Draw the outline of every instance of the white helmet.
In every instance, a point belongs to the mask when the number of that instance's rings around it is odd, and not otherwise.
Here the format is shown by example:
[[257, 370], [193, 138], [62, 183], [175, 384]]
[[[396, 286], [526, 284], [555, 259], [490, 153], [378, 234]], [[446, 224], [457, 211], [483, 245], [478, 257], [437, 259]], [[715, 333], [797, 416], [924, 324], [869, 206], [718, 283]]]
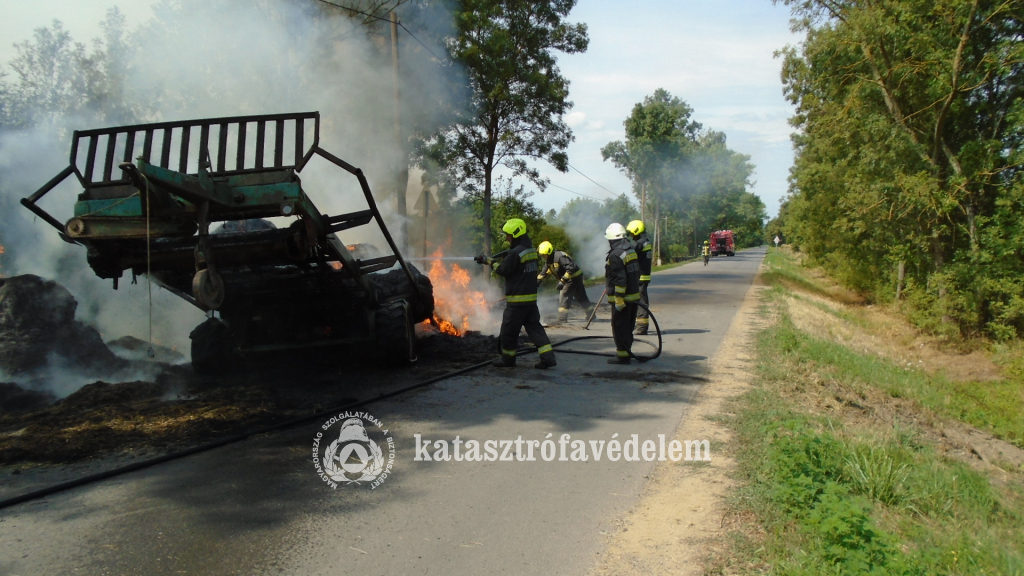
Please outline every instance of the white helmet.
[[605, 234], [606, 239], [612, 240], [625, 238], [626, 233], [626, 229], [619, 223], [611, 223], [607, 228]]

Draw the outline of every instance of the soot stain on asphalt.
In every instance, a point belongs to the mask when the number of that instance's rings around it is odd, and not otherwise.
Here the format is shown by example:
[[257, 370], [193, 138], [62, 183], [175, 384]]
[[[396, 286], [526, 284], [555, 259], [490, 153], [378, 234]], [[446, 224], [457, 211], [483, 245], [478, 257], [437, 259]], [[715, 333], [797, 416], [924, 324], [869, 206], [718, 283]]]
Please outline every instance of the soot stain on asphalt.
[[62, 399], [13, 383], [0, 383], [0, 465], [26, 466], [75, 462], [108, 455], [173, 451], [362, 399], [494, 358], [496, 338], [470, 333], [465, 338], [433, 333], [420, 339], [417, 363], [402, 367], [360, 360], [356, 354], [309, 352], [255, 358], [243, 368], [217, 377], [197, 376], [188, 365], [150, 363], [156, 375], [153, 381], [134, 381], [111, 383], [98, 379]]

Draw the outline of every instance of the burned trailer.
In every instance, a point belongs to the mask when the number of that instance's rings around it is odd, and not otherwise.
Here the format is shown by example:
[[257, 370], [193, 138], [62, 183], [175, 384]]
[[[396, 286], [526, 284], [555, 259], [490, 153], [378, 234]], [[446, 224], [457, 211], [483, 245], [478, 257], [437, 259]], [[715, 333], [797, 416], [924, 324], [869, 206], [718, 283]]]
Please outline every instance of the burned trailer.
[[[232, 359], [268, 351], [350, 345], [363, 357], [367, 351], [404, 363], [415, 359], [415, 324], [433, 316], [432, 283], [403, 258], [385, 224], [362, 171], [322, 149], [319, 144], [320, 113], [308, 112], [155, 123], [74, 132], [69, 166], [21, 204], [56, 228], [63, 240], [86, 247], [88, 264], [100, 278], [112, 279], [114, 290], [126, 271], [135, 278], [146, 273], [155, 282], [208, 313], [208, 319], [191, 332], [193, 366], [203, 372], [230, 365]], [[331, 216], [320, 212], [303, 189], [300, 174], [315, 154], [358, 181], [367, 209]], [[72, 217], [63, 224], [38, 205], [40, 199], [73, 174], [82, 186]], [[388, 247], [346, 244], [338, 234], [376, 224]], [[270, 224], [269, 217], [288, 224], [280, 227]]]

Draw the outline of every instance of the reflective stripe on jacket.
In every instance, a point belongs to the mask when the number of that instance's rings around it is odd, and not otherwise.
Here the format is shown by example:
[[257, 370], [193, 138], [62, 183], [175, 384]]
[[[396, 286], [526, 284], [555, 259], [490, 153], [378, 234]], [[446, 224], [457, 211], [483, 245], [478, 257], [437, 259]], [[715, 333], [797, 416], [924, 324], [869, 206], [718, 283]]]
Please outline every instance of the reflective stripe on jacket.
[[637, 255], [627, 239], [621, 239], [612, 243], [611, 248], [606, 259], [606, 285], [610, 302], [620, 297], [627, 302], [639, 300], [640, 267]]
[[643, 232], [634, 239], [632, 246], [637, 255], [640, 269], [640, 282], [650, 282], [653, 263], [653, 245], [648, 236], [647, 232]]
[[514, 245], [496, 270], [497, 274], [505, 278], [505, 286], [506, 304], [511, 306], [535, 304], [537, 299], [537, 282], [536, 278], [539, 267], [539, 256], [528, 235], [524, 235], [517, 239], [513, 240]]
[[549, 274], [559, 279], [564, 282], [568, 282], [573, 278], [581, 276], [583, 272], [575, 263], [573, 259], [566, 252], [557, 250], [552, 253], [552, 258], [546, 261], [542, 274]]

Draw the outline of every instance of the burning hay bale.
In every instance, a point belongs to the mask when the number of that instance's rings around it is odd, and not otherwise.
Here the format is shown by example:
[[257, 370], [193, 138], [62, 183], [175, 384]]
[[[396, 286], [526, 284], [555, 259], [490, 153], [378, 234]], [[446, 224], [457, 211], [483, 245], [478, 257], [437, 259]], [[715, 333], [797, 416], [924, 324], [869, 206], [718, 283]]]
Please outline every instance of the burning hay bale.
[[70, 395], [60, 402], [60, 408], [67, 407], [72, 410], [78, 411], [93, 408], [113, 407], [127, 405], [137, 401], [158, 398], [167, 393], [165, 387], [158, 384], [141, 381], [117, 383], [113, 384], [100, 381], [86, 385]]
[[126, 368], [129, 363], [113, 354], [104, 343], [97, 330], [75, 319], [77, 302], [68, 290], [55, 282], [29, 274], [0, 279], [0, 370], [10, 376], [28, 374], [46, 367], [53, 362], [64, 368], [97, 375]]
[[497, 299], [495, 294], [489, 299], [484, 290], [492, 289], [485, 283], [481, 286], [474, 285], [473, 279], [467, 270], [457, 264], [448, 264], [443, 261], [443, 252], [440, 248], [432, 255], [433, 261], [428, 275], [433, 285], [435, 309], [432, 317], [422, 323], [424, 328], [431, 327], [444, 334], [455, 336], [461, 336], [472, 330], [492, 330], [495, 324], [491, 310], [491, 301]]

